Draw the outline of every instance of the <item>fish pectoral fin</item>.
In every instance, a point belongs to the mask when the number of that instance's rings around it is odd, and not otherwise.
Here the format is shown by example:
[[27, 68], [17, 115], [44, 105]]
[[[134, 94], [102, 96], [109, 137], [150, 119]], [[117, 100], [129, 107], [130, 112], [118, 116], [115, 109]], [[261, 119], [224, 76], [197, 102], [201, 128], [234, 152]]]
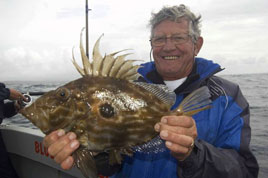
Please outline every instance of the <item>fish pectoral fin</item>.
[[197, 89], [191, 93], [184, 99], [176, 110], [177, 114], [178, 115], [182, 115], [191, 116], [199, 112], [212, 107], [211, 105], [212, 101], [210, 99], [211, 96], [209, 90], [206, 86], [204, 86], [202, 87]]
[[95, 161], [91, 153], [88, 149], [79, 147], [79, 149], [74, 152], [73, 157], [74, 155], [75, 164], [80, 170], [85, 178], [97, 178], [97, 170], [96, 166]]
[[110, 165], [121, 164], [122, 162], [122, 157], [120, 151], [116, 150], [111, 150], [109, 153], [109, 163]]

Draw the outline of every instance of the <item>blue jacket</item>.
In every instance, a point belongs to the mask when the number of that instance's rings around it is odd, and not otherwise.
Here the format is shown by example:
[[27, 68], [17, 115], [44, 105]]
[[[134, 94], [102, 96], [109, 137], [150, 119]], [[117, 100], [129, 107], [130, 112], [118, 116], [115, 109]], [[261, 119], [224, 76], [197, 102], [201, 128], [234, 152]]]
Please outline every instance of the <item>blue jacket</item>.
[[[136, 152], [133, 157], [125, 157], [124, 162], [119, 172], [111, 178], [174, 178], [178, 177], [182, 178], [186, 177], [197, 178], [257, 178], [259, 169], [258, 164], [249, 147], [251, 132], [249, 124], [249, 106], [246, 100], [243, 96], [238, 85], [219, 77], [213, 75], [222, 70], [219, 65], [205, 59], [200, 58], [196, 58], [194, 68], [192, 72], [183, 84], [175, 90], [177, 97], [176, 104], [171, 108], [176, 108], [185, 96], [195, 89], [205, 85], [209, 88], [213, 101], [211, 109], [200, 112], [193, 116], [196, 123], [198, 134], [194, 149], [191, 154], [186, 160], [179, 162], [172, 156], [166, 147], [166, 151], [157, 153], [150, 153]], [[143, 64], [142, 68], [137, 71], [143, 76], [143, 80], [149, 83], [165, 84], [156, 70], [153, 62]]]

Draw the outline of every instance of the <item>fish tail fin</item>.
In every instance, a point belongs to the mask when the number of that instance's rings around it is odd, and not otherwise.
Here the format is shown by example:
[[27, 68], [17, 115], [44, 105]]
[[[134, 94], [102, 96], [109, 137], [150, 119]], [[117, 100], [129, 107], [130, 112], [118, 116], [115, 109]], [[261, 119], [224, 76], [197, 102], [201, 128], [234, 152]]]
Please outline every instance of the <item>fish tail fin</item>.
[[201, 111], [211, 108], [211, 103], [212, 103], [210, 99], [211, 96], [209, 90], [206, 86], [202, 86], [204, 87], [199, 88], [188, 95], [181, 103], [176, 110], [176, 114], [178, 115], [182, 115], [191, 116]]
[[79, 147], [81, 148], [79, 148], [74, 152], [73, 157], [74, 155], [75, 164], [80, 170], [85, 178], [97, 178], [97, 170], [96, 166], [95, 161], [91, 153], [88, 149]]

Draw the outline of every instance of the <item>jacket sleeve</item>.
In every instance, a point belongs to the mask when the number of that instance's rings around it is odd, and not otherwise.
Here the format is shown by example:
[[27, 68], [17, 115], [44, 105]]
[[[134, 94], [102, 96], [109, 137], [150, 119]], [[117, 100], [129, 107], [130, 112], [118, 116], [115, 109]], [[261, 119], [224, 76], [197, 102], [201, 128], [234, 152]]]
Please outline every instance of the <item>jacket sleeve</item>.
[[14, 102], [8, 102], [4, 103], [4, 100], [9, 98], [10, 96], [10, 90], [8, 88], [7, 89], [3, 83], [0, 83], [0, 117], [1, 119], [6, 118], [12, 117], [13, 116], [17, 113], [14, 105]]
[[8, 88], [7, 89], [3, 83], [0, 83], [0, 101], [2, 101], [9, 98], [10, 94], [10, 90]]
[[17, 114], [16, 108], [15, 107], [14, 102], [8, 102], [4, 104], [3, 114], [5, 118], [8, 118], [13, 116]]
[[217, 148], [210, 144], [206, 142], [201, 140], [196, 140], [195, 147], [191, 155], [183, 162], [179, 162], [178, 173], [180, 178], [240, 178], [258, 178], [258, 165], [256, 160], [254, 156], [249, 152], [243, 155], [235, 150], [233, 149], [229, 149]]
[[[249, 106], [237, 85], [230, 85], [231, 87], [224, 92], [230, 99], [227, 107], [223, 113], [212, 119], [221, 119], [220, 125], [218, 127], [220, 128], [215, 143], [209, 143], [198, 138], [195, 142], [195, 146], [190, 156], [185, 160], [178, 163], [178, 172], [179, 178], [228, 178], [257, 178], [259, 169], [257, 161], [249, 147], [251, 136], [251, 131], [249, 123]], [[238, 139], [240, 141], [233, 141]]]

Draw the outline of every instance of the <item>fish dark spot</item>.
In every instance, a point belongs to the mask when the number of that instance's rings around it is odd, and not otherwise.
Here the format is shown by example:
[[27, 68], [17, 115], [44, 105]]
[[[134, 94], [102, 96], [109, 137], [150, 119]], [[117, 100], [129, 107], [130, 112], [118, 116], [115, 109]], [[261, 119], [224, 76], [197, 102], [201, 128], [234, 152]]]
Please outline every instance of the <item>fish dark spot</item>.
[[114, 109], [110, 104], [106, 103], [99, 106], [99, 111], [101, 115], [105, 118], [109, 118], [113, 117], [115, 113]]

